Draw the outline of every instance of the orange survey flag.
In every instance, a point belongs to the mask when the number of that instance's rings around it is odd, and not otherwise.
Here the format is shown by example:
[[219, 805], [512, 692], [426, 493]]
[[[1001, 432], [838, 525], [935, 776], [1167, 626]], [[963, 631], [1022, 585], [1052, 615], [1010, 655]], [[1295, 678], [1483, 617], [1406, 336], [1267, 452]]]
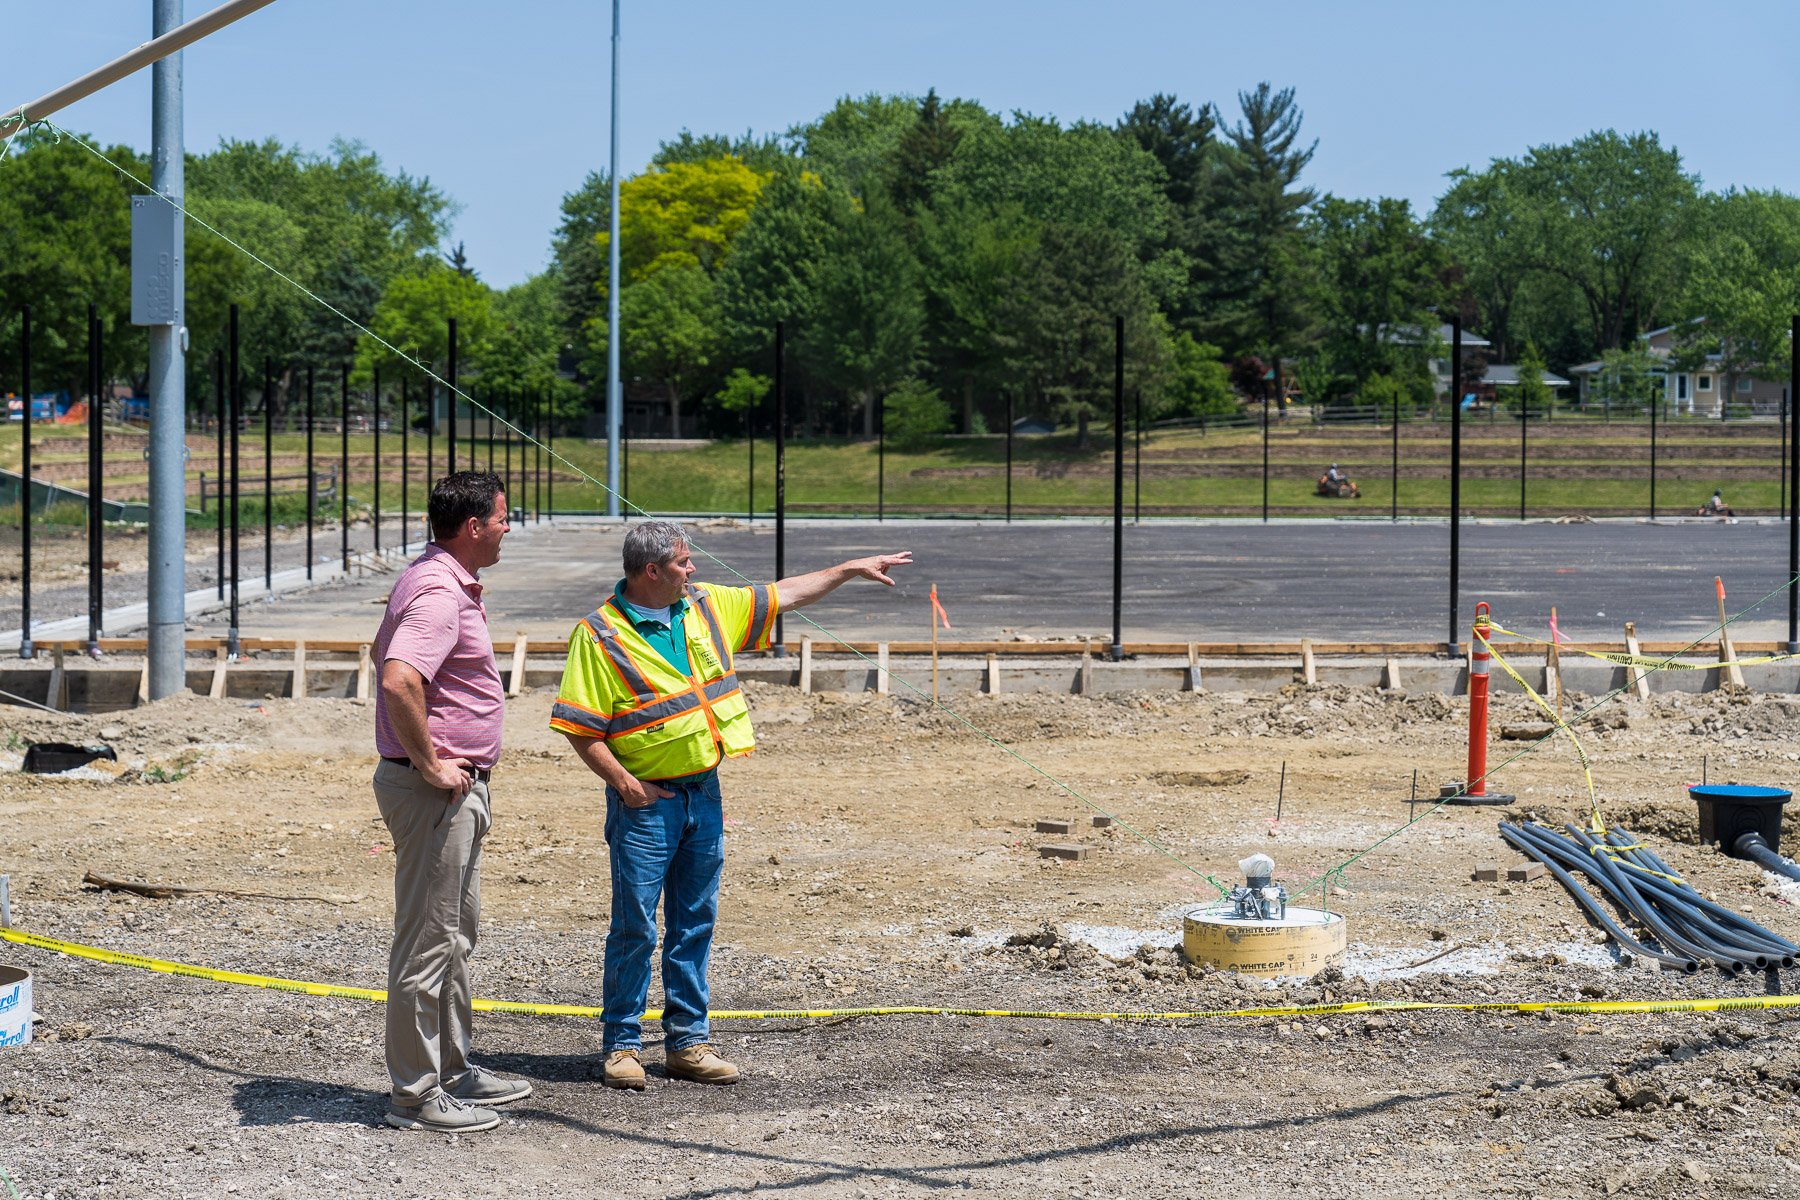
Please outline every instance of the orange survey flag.
[[930, 599], [933, 611], [934, 629], [937, 622], [941, 620], [943, 628], [947, 630], [951, 628], [951, 624], [948, 618], [947, 613], [939, 601], [935, 582], [930, 588]]

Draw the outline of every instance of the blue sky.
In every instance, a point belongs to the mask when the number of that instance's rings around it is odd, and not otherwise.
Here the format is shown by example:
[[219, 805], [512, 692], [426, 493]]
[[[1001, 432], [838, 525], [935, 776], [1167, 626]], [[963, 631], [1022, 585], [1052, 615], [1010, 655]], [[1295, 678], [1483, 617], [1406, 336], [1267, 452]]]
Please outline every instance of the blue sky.
[[[1462, 5], [1394, 0], [1290, 0], [1286, 3], [1034, 0], [925, 0], [881, 6], [798, 0], [745, 3], [625, 0], [620, 155], [627, 174], [641, 169], [659, 142], [686, 127], [698, 132], [780, 131], [818, 115], [841, 96], [893, 92], [969, 97], [995, 109], [1113, 122], [1136, 100], [1162, 90], [1236, 114], [1235, 93], [1265, 79], [1295, 89], [1318, 150], [1305, 182], [1345, 196], [1399, 195], [1428, 210], [1449, 171], [1603, 128], [1656, 130], [1711, 187], [1800, 188], [1793, 119], [1800, 110], [1800, 3], [1767, 1], [1598, 0]], [[337, 134], [365, 141], [391, 166], [431, 178], [462, 204], [454, 232], [484, 280], [503, 287], [543, 268], [562, 195], [607, 159], [610, 3], [600, 0], [280, 0], [186, 53], [187, 141], [196, 150], [226, 138], [270, 138], [319, 151]], [[149, 37], [151, 0], [0, 0], [0, 106], [24, 103]], [[149, 144], [148, 71], [64, 111], [59, 121], [107, 140]], [[206, 11], [214, 0], [187, 0], [187, 16]]]

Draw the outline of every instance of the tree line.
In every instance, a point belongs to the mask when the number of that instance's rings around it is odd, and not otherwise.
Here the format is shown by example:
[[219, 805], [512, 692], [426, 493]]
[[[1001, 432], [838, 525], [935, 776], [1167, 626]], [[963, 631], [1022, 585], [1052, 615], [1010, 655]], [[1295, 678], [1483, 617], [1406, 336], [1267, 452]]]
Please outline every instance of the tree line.
[[[1124, 320], [1128, 387], [1151, 419], [1227, 415], [1281, 383], [1314, 404], [1429, 404], [1435, 329], [1453, 314], [1491, 340], [1493, 359], [1556, 369], [1602, 359], [1622, 386], [1639, 387], [1649, 370], [1638, 340], [1653, 327], [1680, 325], [1682, 356], [1723, 355], [1729, 370], [1784, 377], [1789, 315], [1800, 307], [1800, 200], [1777, 191], [1709, 190], [1654, 133], [1606, 131], [1451, 172], [1431, 213], [1398, 198], [1319, 195], [1306, 180], [1314, 149], [1293, 91], [1265, 84], [1237, 95], [1234, 111], [1157, 94], [1108, 124], [993, 112], [970, 100], [873, 95], [849, 99], [780, 135], [679, 134], [621, 186], [621, 359], [631, 395], [664, 402], [672, 434], [741, 433], [752, 407], [766, 429], [776, 323], [787, 329], [789, 409], [803, 432], [912, 438], [989, 429], [1007, 411], [1084, 426], [1112, 408], [1114, 319]], [[428, 181], [393, 171], [353, 142], [314, 156], [274, 143], [228, 143], [188, 161], [189, 206], [388, 342], [444, 371], [444, 317], [459, 318], [461, 371], [478, 393], [553, 395], [566, 417], [598, 406], [605, 378], [609, 179], [596, 171], [565, 198], [548, 269], [514, 288], [491, 289], [446, 236], [455, 205]], [[38, 305], [40, 379], [79, 380], [85, 359], [80, 310], [97, 298], [113, 328], [125, 328], [131, 185], [77, 145], [40, 136], [23, 139], [0, 169], [0, 372], [16, 358], [17, 306]], [[189, 315], [198, 365], [220, 344], [225, 303], [242, 305], [247, 364], [281, 355], [271, 406], [290, 406], [299, 369], [353, 363], [358, 381], [405, 372], [390, 351], [207, 235], [189, 227]], [[141, 377], [142, 362], [114, 344], [109, 361], [119, 378]], [[147, 172], [136, 152], [116, 146], [108, 154]]]

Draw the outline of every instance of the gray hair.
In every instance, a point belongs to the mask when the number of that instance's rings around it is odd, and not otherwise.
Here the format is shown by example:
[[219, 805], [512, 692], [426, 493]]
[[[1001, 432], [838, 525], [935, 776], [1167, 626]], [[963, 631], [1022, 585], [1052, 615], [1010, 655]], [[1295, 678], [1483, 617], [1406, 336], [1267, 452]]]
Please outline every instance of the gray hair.
[[665, 565], [676, 556], [678, 549], [687, 545], [688, 541], [682, 528], [675, 523], [664, 521], [652, 521], [634, 526], [627, 534], [623, 543], [623, 569], [627, 577], [637, 576], [651, 564]]

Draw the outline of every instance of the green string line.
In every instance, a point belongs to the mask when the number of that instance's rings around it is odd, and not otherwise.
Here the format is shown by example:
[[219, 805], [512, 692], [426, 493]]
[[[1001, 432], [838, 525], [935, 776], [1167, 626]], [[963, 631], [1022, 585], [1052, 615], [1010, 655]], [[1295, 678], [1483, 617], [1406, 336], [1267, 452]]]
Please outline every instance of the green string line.
[[[1758, 599], [1647, 669], [1637, 669], [1638, 676], [1643, 679], [1666, 667], [1701, 643], [1717, 640], [1725, 629], [1777, 595], [1800, 582], [1800, 576], [1789, 578]], [[1388, 841], [1398, 836], [1460, 796], [1466, 795], [1466, 789], [1478, 781], [1472, 780], [1464, 784], [1464, 789], [1450, 796], [1441, 798], [1422, 813], [1412, 817], [1370, 845], [1355, 853], [1327, 872], [1321, 880], [1294, 894], [1296, 898], [1307, 893], [1334, 874], [1341, 877], [1346, 869]], [[1626, 668], [1626, 682], [1600, 698], [1566, 723], [1573, 727], [1633, 687], [1632, 670]], [[1556, 733], [1554, 729], [1509, 758], [1488, 770], [1482, 777], [1484, 781], [1553, 741]]]
[[[180, 213], [399, 358], [518, 435], [523, 442], [540, 448], [552, 459], [647, 519], [653, 515], [529, 434], [358, 321], [215, 226], [191, 212], [182, 201], [169, 201]], [[966, 717], [901, 678], [896, 682], [935, 709], [958, 721], [987, 742], [1095, 812], [1111, 818], [1116, 824], [1189, 872], [1210, 882], [1223, 897], [1230, 890], [1208, 873], [1192, 865], [1163, 844], [989, 734]], [[148, 193], [156, 190], [83, 138], [46, 119], [36, 123], [51, 129], [59, 139], [67, 137]], [[873, 660], [850, 645], [847, 641], [804, 614], [793, 614], [820, 632], [824, 637], [872, 666]], [[689, 547], [743, 583], [753, 583], [749, 577], [692, 540]]]

